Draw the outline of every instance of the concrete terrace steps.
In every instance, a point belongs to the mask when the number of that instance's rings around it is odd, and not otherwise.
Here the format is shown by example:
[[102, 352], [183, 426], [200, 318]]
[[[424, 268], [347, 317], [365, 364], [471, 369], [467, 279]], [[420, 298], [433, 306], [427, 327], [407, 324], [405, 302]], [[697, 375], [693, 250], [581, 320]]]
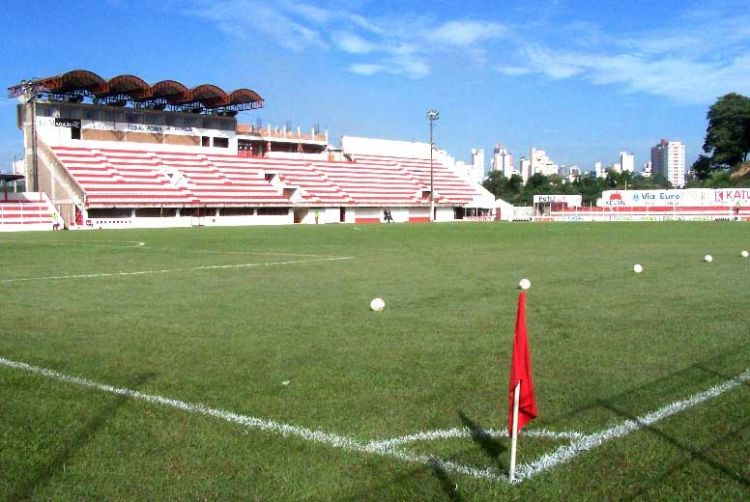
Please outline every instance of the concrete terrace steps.
[[51, 147], [58, 159], [82, 187], [89, 205], [136, 204], [152, 204], [163, 201], [174, 204], [191, 204], [191, 198], [171, 184], [168, 177], [160, 170], [156, 162], [145, 152], [136, 152], [128, 150], [111, 150], [76, 147]]
[[0, 195], [0, 231], [33, 230], [52, 230], [62, 221], [55, 208], [45, 195], [37, 194], [30, 198], [25, 195], [11, 194], [13, 198], [6, 199]]
[[254, 157], [231, 157], [223, 161], [232, 166], [231, 169], [240, 170], [254, 169], [260, 172], [276, 174], [282, 182], [290, 187], [297, 187], [304, 202], [313, 204], [353, 205], [354, 201], [335, 183], [324, 173], [313, 165], [310, 161], [293, 159], [274, 159]]
[[[283, 205], [289, 203], [288, 199], [261, 176], [256, 176], [251, 179], [232, 179], [205, 156], [190, 152], [165, 152], [111, 149], [97, 149], [81, 147], [52, 147], [58, 159], [83, 188], [89, 205], [94, 206], [156, 204], [178, 205], [223, 204], [249, 206], [258, 204], [269, 205]], [[179, 174], [184, 183], [173, 183], [167, 172]]]
[[[429, 203], [423, 192], [430, 187], [430, 160], [371, 155], [360, 155], [352, 162], [318, 160], [247, 157], [204, 152], [112, 149], [77, 147], [53, 147], [54, 153], [85, 191], [87, 204], [96, 206], [117, 205], [192, 205], [205, 204], [247, 206], [259, 205], [288, 206], [298, 204], [302, 205], [380, 207], [395, 206], [424, 207]], [[467, 205], [479, 194], [468, 181], [439, 162], [435, 162], [433, 168], [436, 203], [442, 204]], [[297, 190], [295, 196], [288, 188]]]
[[[482, 194], [472, 186], [472, 185], [437, 159], [433, 159], [432, 165], [433, 177], [433, 184], [435, 191], [435, 200], [440, 203], [464, 205], [469, 203], [477, 196]], [[426, 187], [430, 187], [430, 159], [424, 159], [374, 155], [356, 155], [352, 157], [357, 162], [365, 162], [380, 165], [396, 164], [400, 166]]]

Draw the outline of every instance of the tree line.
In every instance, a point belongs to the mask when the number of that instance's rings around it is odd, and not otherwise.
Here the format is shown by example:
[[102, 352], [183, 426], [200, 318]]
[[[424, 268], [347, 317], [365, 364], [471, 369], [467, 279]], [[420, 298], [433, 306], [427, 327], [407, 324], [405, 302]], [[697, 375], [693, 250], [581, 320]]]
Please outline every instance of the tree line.
[[524, 185], [521, 175], [515, 174], [508, 179], [499, 171], [492, 171], [484, 181], [483, 186], [497, 197], [515, 205], [532, 205], [533, 195], [564, 194], [581, 194], [583, 205], [594, 205], [604, 190], [629, 189], [650, 189], [671, 188], [670, 182], [661, 176], [651, 177], [645, 177], [638, 173], [608, 171], [605, 178], [595, 178], [586, 174], [570, 182], [558, 175], [546, 176], [540, 173], [533, 174]]
[[[750, 153], [750, 98], [734, 93], [720, 97], [709, 109], [707, 116], [708, 124], [703, 149], [704, 153], [693, 164], [688, 174], [685, 188], [707, 188], [750, 187], [750, 163], [747, 158]], [[595, 178], [585, 174], [570, 182], [558, 175], [545, 176], [539, 173], [532, 175], [524, 185], [522, 176], [515, 174], [508, 178], [498, 171], [491, 171], [482, 185], [497, 197], [516, 205], [530, 205], [537, 194], [581, 194], [584, 205], [594, 205], [604, 190], [627, 189], [657, 189], [672, 188], [671, 183], [662, 176], [644, 177], [640, 173], [608, 171], [605, 178]]]

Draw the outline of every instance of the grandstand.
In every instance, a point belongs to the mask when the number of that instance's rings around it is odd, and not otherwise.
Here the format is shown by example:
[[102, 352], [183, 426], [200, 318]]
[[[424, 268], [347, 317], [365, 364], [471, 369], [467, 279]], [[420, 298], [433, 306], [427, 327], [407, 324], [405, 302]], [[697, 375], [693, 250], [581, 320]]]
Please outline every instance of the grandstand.
[[[330, 148], [327, 133], [238, 124], [237, 113], [264, 107], [264, 100], [250, 88], [227, 92], [209, 83], [190, 89], [177, 81], [166, 80], [150, 85], [134, 75], [121, 75], [107, 80], [88, 70], [76, 70], [57, 76], [22, 82], [8, 89], [10, 97], [19, 97], [19, 125], [24, 134], [26, 176], [31, 198], [47, 199], [66, 228], [175, 227], [197, 225], [247, 225], [307, 223], [380, 223], [386, 208], [397, 222], [456, 221], [471, 215], [491, 216], [495, 206], [494, 196], [455, 169], [455, 160], [439, 151], [431, 162], [430, 144], [345, 137], [340, 150]], [[431, 194], [435, 202], [435, 214], [429, 215]]]

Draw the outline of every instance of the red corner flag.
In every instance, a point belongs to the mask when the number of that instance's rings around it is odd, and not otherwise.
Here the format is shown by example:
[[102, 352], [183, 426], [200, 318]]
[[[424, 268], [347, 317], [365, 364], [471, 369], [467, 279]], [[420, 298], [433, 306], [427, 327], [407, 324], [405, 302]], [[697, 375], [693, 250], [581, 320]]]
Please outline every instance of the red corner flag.
[[525, 291], [521, 291], [519, 298], [512, 357], [509, 393], [510, 400], [508, 422], [509, 435], [512, 436], [513, 420], [514, 389], [519, 382], [521, 383], [520, 390], [518, 422], [518, 432], [522, 429], [524, 425], [536, 417], [537, 413], [531, 373], [531, 368], [526, 325], [526, 298]]

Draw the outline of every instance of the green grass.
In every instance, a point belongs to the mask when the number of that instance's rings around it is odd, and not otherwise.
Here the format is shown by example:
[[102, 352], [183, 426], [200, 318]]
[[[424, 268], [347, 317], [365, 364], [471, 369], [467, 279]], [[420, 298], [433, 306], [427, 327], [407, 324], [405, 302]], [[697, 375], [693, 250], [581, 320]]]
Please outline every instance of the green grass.
[[[740, 258], [740, 250], [750, 248], [749, 226], [735, 223], [591, 224], [520, 224], [344, 225], [222, 229], [218, 228], [0, 234], [0, 357], [103, 383], [367, 441], [455, 427], [503, 428], [506, 420], [508, 375], [519, 278], [529, 277], [528, 325], [539, 417], [527, 428], [592, 433], [654, 410], [736, 376], [750, 367], [749, 295], [750, 260]], [[69, 384], [0, 365], [0, 499], [128, 500], [318, 500], [693, 499], [743, 499], [749, 495], [750, 386], [745, 385], [642, 430], [609, 442], [518, 485], [475, 478], [429, 466], [307, 442]], [[450, 439], [405, 445], [404, 451], [506, 472], [509, 446], [506, 439]], [[566, 442], [521, 436], [518, 463], [528, 462]], [[12, 279], [144, 271], [173, 270], [163, 273], [22, 281]], [[368, 311], [369, 300], [381, 295], [388, 304], [382, 314]], [[350, 260], [312, 262], [298, 254], [354, 258]], [[645, 266], [642, 275], [632, 273], [634, 262]], [[701, 262], [707, 252], [715, 256], [712, 264]]]

